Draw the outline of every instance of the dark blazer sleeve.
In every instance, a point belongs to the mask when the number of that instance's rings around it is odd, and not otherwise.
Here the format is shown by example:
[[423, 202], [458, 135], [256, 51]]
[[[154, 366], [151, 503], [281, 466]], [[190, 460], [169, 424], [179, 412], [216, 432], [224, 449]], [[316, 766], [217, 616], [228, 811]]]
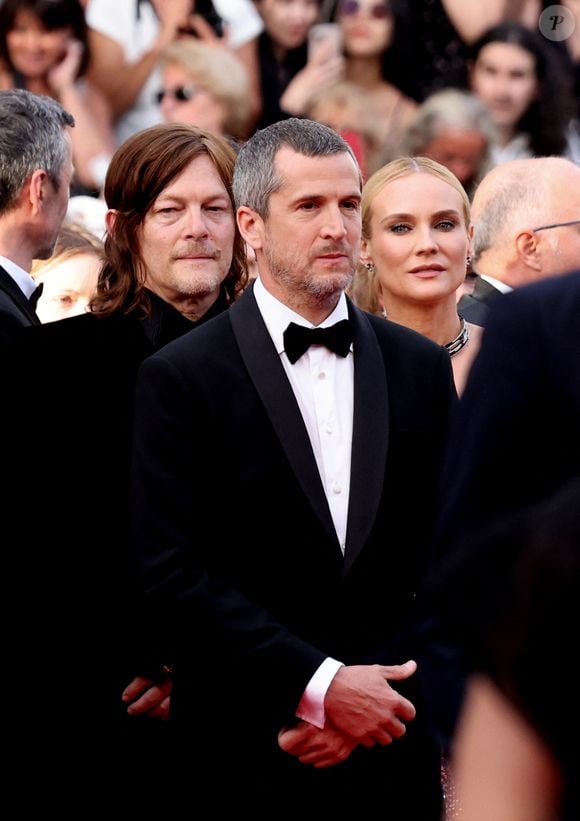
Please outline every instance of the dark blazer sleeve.
[[[580, 462], [580, 437], [577, 418], [580, 411], [580, 331], [577, 318], [580, 307], [580, 275], [564, 277], [560, 283], [550, 280], [517, 289], [497, 300], [491, 309], [480, 352], [472, 368], [451, 433], [441, 478], [435, 542], [425, 598], [434, 621], [426, 622], [432, 649], [436, 648], [438, 673], [433, 673], [432, 682], [443, 680], [443, 685], [435, 684], [430, 689], [441, 693], [438, 709], [445, 705], [450, 711], [440, 719], [447, 739], [452, 731], [460, 699], [456, 686], [464, 660], [465, 585], [462, 580], [474, 573], [476, 544], [489, 527], [537, 503], [578, 473]], [[455, 701], [451, 705], [449, 695], [455, 693]]]
[[[141, 366], [137, 383], [132, 485], [133, 533], [137, 560], [152, 608], [159, 606], [173, 621], [172, 630], [186, 623], [190, 638], [202, 624], [204, 636], [199, 636], [200, 645], [210, 635], [219, 643], [220, 652], [253, 676], [263, 689], [285, 693], [288, 702], [280, 706], [284, 715], [293, 715], [308, 680], [327, 655], [294, 635], [287, 627], [241, 592], [236, 585], [212, 568], [212, 521], [204, 519], [199, 507], [204, 467], [213, 460], [211, 434], [213, 426], [211, 403], [203, 394], [203, 384], [192, 385], [172, 362], [157, 353]], [[244, 487], [232, 487], [224, 464], [222, 515], [227, 516], [229, 494], [244, 493]], [[268, 515], [256, 507], [255, 516]], [[236, 435], [243, 437], [245, 431], [239, 430]], [[243, 544], [235, 548], [243, 552]], [[247, 499], [249, 507], [255, 500]]]
[[0, 343], [4, 343], [13, 337], [23, 327], [40, 324], [38, 317], [24, 294], [13, 279], [4, 269], [0, 266]]

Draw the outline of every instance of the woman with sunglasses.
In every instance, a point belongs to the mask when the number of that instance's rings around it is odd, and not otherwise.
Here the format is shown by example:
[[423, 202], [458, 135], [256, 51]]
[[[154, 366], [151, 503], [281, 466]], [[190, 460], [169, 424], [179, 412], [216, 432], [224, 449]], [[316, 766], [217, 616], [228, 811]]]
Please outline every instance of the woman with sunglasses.
[[218, 135], [242, 140], [247, 137], [252, 114], [249, 90], [250, 86], [245, 66], [230, 49], [219, 45], [213, 45], [188, 37], [173, 42], [164, 52], [160, 61], [162, 86], [155, 96], [165, 120], [197, 126]]
[[397, 144], [413, 116], [416, 106], [391, 80], [395, 75], [390, 63], [391, 53], [397, 27], [395, 15], [388, 0], [340, 0], [337, 7], [336, 18], [342, 29], [345, 55], [345, 74], [346, 80], [361, 88], [370, 99], [379, 136], [379, 149], [374, 156], [369, 157], [369, 172], [375, 171], [384, 162], [384, 158], [392, 155], [392, 149]]

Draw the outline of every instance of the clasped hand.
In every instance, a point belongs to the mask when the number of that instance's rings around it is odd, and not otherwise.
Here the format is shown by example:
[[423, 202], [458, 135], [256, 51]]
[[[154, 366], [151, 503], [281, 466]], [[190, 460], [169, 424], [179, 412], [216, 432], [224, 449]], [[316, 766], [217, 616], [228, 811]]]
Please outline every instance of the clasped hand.
[[416, 714], [414, 705], [390, 686], [389, 680], [404, 680], [415, 674], [417, 664], [411, 660], [402, 665], [389, 666], [373, 665], [346, 666], [339, 669], [329, 687], [324, 702], [326, 721], [324, 730], [302, 721], [292, 728], [282, 730], [278, 737], [280, 747], [304, 763], [319, 768], [328, 767], [344, 761], [358, 745], [371, 747], [375, 744], [388, 745], [395, 739], [402, 737], [406, 731], [405, 721], [411, 721]]

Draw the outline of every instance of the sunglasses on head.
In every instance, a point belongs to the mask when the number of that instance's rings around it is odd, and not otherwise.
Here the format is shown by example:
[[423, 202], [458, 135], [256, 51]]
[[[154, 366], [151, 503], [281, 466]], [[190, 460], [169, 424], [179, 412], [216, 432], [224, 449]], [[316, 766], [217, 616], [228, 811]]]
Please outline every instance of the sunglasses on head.
[[340, 12], [345, 16], [351, 16], [357, 14], [358, 12], [365, 11], [371, 16], [376, 19], [385, 19], [391, 14], [387, 4], [383, 3], [377, 3], [372, 6], [365, 6], [360, 3], [359, 0], [342, 0], [340, 7]]
[[157, 92], [155, 98], [158, 104], [160, 104], [166, 96], [171, 98], [179, 102], [184, 102], [189, 101], [198, 93], [199, 89], [194, 86], [188, 85], [190, 86], [181, 86], [171, 89], [164, 89]]

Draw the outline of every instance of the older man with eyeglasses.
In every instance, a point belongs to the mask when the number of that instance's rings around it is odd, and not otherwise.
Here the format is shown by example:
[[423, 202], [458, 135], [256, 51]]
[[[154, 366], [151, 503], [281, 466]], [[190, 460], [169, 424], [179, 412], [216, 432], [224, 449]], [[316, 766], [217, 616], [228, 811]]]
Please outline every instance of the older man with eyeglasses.
[[459, 311], [467, 321], [485, 326], [490, 305], [499, 296], [517, 287], [550, 276], [567, 272], [580, 266], [580, 167], [567, 159], [556, 157], [541, 157], [510, 161], [497, 166], [486, 175], [475, 192], [472, 207], [473, 235], [473, 269], [477, 276], [473, 292], [459, 300]]

